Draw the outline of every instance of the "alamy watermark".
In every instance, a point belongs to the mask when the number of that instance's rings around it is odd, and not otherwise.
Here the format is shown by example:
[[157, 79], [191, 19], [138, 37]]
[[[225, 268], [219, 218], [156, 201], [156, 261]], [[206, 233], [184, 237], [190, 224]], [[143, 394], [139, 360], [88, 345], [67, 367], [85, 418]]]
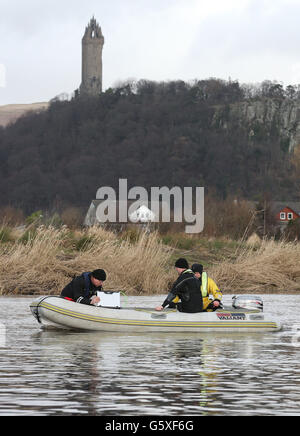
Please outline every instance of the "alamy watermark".
[[292, 325], [292, 329], [291, 334], [292, 332], [291, 339], [291, 345], [295, 347], [300, 347], [300, 323], [296, 323]]
[[185, 232], [190, 234], [202, 232], [204, 227], [204, 187], [187, 187], [181, 188], [177, 186], [171, 188], [165, 187], [152, 187], [148, 192], [144, 187], [138, 186], [128, 189], [127, 179], [120, 179], [118, 193], [113, 188], [108, 186], [99, 188], [96, 195], [96, 199], [101, 201], [97, 207], [96, 212], [97, 221], [105, 223], [120, 223], [137, 222], [137, 216], [136, 212], [140, 207], [148, 205], [148, 221], [156, 223], [160, 222], [167, 223], [171, 222], [180, 223], [185, 222]]
[[280, 337], [285, 339], [281, 342], [281, 345], [288, 346], [292, 346], [298, 348], [300, 348], [300, 323], [295, 323], [289, 328], [285, 329], [281, 332]]
[[2, 323], [0, 323], [0, 347], [5, 347], [6, 345], [6, 326]]
[[1, 87], [5, 88], [6, 86], [6, 69], [4, 65], [2, 64], [0, 64], [0, 87]]

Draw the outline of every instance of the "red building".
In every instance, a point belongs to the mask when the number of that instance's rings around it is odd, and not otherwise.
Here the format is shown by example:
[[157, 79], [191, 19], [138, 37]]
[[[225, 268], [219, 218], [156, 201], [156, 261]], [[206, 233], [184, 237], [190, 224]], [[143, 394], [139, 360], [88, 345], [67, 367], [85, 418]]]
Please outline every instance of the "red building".
[[297, 207], [297, 211], [291, 207], [287, 206], [281, 206], [280, 210], [277, 212], [276, 216], [276, 220], [282, 223], [286, 223], [289, 221], [298, 219], [300, 217], [300, 213]]

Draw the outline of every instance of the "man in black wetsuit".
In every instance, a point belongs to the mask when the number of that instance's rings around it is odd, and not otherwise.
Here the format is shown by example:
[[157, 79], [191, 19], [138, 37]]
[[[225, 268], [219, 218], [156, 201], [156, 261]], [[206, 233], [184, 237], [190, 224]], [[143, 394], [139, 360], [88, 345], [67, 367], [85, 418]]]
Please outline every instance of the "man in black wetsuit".
[[[203, 301], [201, 292], [200, 287], [200, 282], [194, 275], [193, 271], [189, 269], [188, 261], [182, 257], [175, 262], [175, 267], [177, 271], [179, 276], [174, 283], [170, 292], [165, 300], [162, 305], [155, 308], [155, 310], [159, 311], [163, 310], [167, 306], [174, 307], [174, 299], [177, 305], [178, 310], [182, 312], [192, 313], [201, 312], [203, 309]], [[180, 298], [181, 302], [177, 303], [179, 300]]]
[[79, 303], [89, 305], [95, 305], [99, 303], [100, 299], [97, 295], [97, 291], [101, 291], [103, 282], [106, 280], [106, 272], [102, 269], [98, 269], [91, 272], [87, 272], [83, 273], [79, 276], [75, 277], [61, 292], [61, 297]]

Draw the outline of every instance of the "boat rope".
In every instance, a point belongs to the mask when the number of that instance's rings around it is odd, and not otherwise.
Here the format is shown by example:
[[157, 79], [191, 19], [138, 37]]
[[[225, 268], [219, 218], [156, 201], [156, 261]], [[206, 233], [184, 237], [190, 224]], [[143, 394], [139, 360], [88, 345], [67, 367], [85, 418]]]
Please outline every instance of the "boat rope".
[[35, 312], [38, 323], [42, 324], [39, 314], [39, 313], [38, 309], [40, 304], [46, 299], [50, 297], [49, 296], [45, 296], [45, 297], [40, 299], [37, 304], [36, 306], [36, 310]]

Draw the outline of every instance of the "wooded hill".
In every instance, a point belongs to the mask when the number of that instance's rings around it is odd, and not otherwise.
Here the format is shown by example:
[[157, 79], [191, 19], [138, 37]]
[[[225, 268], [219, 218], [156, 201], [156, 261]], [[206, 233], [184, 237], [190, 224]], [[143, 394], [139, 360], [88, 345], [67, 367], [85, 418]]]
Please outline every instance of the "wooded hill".
[[[300, 100], [299, 88], [293, 87], [283, 88], [279, 83], [265, 82], [258, 87], [242, 86], [237, 82], [210, 79], [188, 83], [181, 81], [160, 83], [147, 81], [130, 82], [109, 90], [95, 98], [75, 98], [70, 101], [52, 101], [48, 109], [40, 113], [29, 113], [5, 128], [0, 128], [0, 206], [9, 205], [23, 209], [26, 214], [38, 209], [51, 210], [72, 206], [88, 207], [100, 186], [113, 186], [117, 191], [119, 178], [128, 178], [128, 186], [170, 186], [202, 186], [221, 198], [231, 195], [254, 200], [263, 192], [268, 192], [276, 199], [298, 199], [299, 180], [286, 146], [275, 124], [268, 129], [261, 125], [258, 134], [250, 134], [249, 123], [236, 118], [226, 119], [232, 105], [259, 99], [273, 99], [277, 101]], [[215, 113], [221, 109], [224, 116], [222, 123], [216, 122]]]

